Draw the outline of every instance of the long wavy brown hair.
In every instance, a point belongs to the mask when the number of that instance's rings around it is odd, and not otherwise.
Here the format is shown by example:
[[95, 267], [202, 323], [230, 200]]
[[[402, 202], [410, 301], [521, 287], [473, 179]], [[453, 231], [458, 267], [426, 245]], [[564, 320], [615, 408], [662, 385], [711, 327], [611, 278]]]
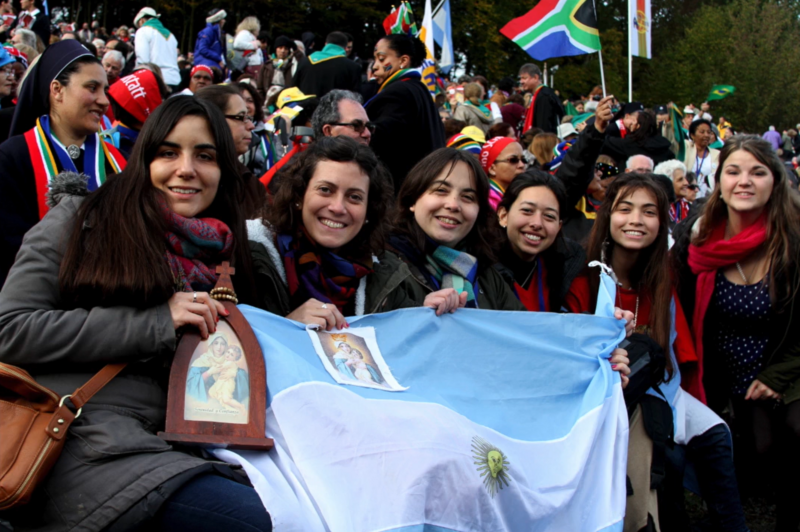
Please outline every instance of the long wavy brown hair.
[[[640, 253], [636, 263], [628, 276], [633, 286], [637, 288], [642, 297], [650, 301], [649, 336], [663, 348], [667, 359], [667, 370], [672, 376], [672, 365], [669, 357], [671, 322], [672, 275], [668, 259], [669, 203], [666, 193], [656, 180], [653, 174], [628, 173], [617, 177], [607, 190], [605, 199], [597, 215], [588, 243], [587, 258], [588, 262], [604, 260], [610, 266], [617, 243], [610, 236], [610, 224], [611, 216], [620, 201], [630, 196], [638, 190], [644, 190], [650, 193], [656, 200], [659, 224], [658, 234], [654, 242]], [[589, 272], [591, 307], [595, 306], [600, 281], [598, 268], [591, 268]]]
[[721, 151], [719, 165], [715, 173], [716, 185], [703, 210], [698, 235], [692, 239], [692, 245], [701, 246], [708, 241], [714, 229], [728, 220], [728, 209], [721, 195], [720, 181], [726, 160], [736, 151], [743, 150], [749, 153], [770, 170], [774, 179], [773, 190], [764, 208], [766, 213], [767, 237], [766, 245], [770, 264], [768, 272], [769, 278], [769, 294], [775, 309], [779, 312], [784, 309], [797, 291], [795, 279], [800, 255], [800, 199], [795, 191], [791, 190], [789, 181], [785, 168], [770, 144], [760, 137], [753, 135], [737, 135], [727, 141]]

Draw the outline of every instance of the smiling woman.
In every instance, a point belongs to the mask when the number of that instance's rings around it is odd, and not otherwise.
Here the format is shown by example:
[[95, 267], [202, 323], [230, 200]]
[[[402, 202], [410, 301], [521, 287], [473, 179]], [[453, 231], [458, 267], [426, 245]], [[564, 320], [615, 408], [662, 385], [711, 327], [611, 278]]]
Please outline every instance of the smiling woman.
[[[0, 297], [0, 362], [22, 366], [61, 397], [83, 383], [104, 364], [125, 362], [129, 365], [97, 394], [70, 429], [65, 448], [43, 485], [13, 519], [17, 527], [67, 530], [67, 523], [82, 520], [98, 531], [121, 521], [132, 527], [167, 529], [187, 520], [186, 504], [203, 508], [203, 519], [192, 527], [204, 530], [249, 529], [271, 531], [270, 518], [252, 487], [226, 467], [210, 463], [196, 455], [174, 449], [155, 435], [163, 426], [166, 410], [166, 381], [181, 331], [194, 328], [203, 339], [215, 334], [219, 315], [228, 311], [208, 294], [218, 280], [217, 266], [226, 260], [236, 268], [233, 284], [239, 301], [258, 305], [242, 207], [244, 188], [237, 170], [233, 142], [221, 111], [190, 96], [175, 96], [158, 107], [143, 126], [126, 169], [97, 190], [80, 196], [75, 174], [57, 175], [51, 185], [55, 204], [44, 219], [28, 233]], [[236, 508], [235, 517], [214, 508]]]
[[0, 148], [0, 223], [4, 227], [0, 250], [0, 284], [4, 280], [25, 232], [43, 217], [48, 209], [45, 200], [49, 182], [61, 171], [73, 171], [89, 176], [88, 189], [94, 190], [104, 183], [107, 177], [120, 171], [125, 167], [125, 160], [114, 147], [102, 141], [98, 133], [102, 125], [102, 118], [110, 103], [105, 93], [108, 86], [106, 74], [98, 59], [76, 41], [68, 40], [54, 45], [47, 49], [28, 73], [25, 82], [19, 90], [19, 100], [12, 123], [11, 136]]
[[489, 182], [477, 159], [471, 154], [451, 148], [443, 148], [432, 153], [417, 164], [408, 175], [399, 192], [395, 234], [390, 241], [392, 247], [408, 265], [419, 282], [415, 286], [415, 298], [421, 303], [445, 289], [455, 291], [460, 299], [443, 301], [436, 307], [439, 312], [451, 312], [460, 306], [498, 310], [525, 310], [523, 306], [492, 266], [496, 260], [499, 236], [495, 214], [488, 201]]

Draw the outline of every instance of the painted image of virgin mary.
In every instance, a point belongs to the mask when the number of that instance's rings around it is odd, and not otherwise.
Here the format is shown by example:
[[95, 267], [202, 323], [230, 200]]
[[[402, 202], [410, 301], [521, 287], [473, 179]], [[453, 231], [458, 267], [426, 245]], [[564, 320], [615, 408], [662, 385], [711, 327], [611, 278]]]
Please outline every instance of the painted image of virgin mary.
[[[209, 336], [207, 343], [208, 349], [192, 362], [188, 372], [186, 394], [200, 402], [208, 402], [209, 395], [208, 391], [214, 384], [217, 378], [216, 376], [225, 363], [225, 354], [229, 345], [227, 336], [221, 332], [217, 332]], [[233, 399], [241, 403], [249, 398], [249, 381], [247, 372], [239, 367], [235, 379], [235, 387], [233, 393]]]

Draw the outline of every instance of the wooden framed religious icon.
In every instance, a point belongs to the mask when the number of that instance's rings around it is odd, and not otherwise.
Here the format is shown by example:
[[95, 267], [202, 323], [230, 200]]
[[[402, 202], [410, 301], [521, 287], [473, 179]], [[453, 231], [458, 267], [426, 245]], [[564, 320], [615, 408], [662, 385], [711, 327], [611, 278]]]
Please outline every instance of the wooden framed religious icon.
[[158, 436], [167, 441], [198, 446], [261, 450], [273, 448], [273, 440], [265, 438], [266, 388], [266, 371], [263, 355], [254, 333], [246, 320], [236, 306], [237, 300], [231, 280], [234, 270], [227, 261], [217, 268], [219, 279], [210, 296], [221, 301], [230, 316], [219, 316], [216, 331], [204, 340], [196, 330], [187, 331], [180, 340], [173, 362], [170, 374], [165, 432], [159, 432]]

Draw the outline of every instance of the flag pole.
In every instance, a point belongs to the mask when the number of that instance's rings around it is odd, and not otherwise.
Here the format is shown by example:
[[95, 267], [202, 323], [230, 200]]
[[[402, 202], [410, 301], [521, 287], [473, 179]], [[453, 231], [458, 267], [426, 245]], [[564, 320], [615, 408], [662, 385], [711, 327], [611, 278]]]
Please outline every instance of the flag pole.
[[433, 15], [435, 15], [441, 8], [442, 7], [446, 0], [441, 0], [439, 4], [437, 6], [432, 12]]
[[628, 96], [629, 94], [628, 101], [633, 101], [632, 64], [632, 33], [633, 23], [631, 11], [632, 7], [632, 0], [628, 0]]
[[604, 73], [604, 69], [602, 57], [602, 51], [598, 49], [598, 54], [600, 66], [601, 82], [602, 90], [604, 99], [607, 96], [605, 80]]
[[544, 65], [544, 84], [547, 85], [548, 85], [548, 76], [547, 63], [545, 60]]

